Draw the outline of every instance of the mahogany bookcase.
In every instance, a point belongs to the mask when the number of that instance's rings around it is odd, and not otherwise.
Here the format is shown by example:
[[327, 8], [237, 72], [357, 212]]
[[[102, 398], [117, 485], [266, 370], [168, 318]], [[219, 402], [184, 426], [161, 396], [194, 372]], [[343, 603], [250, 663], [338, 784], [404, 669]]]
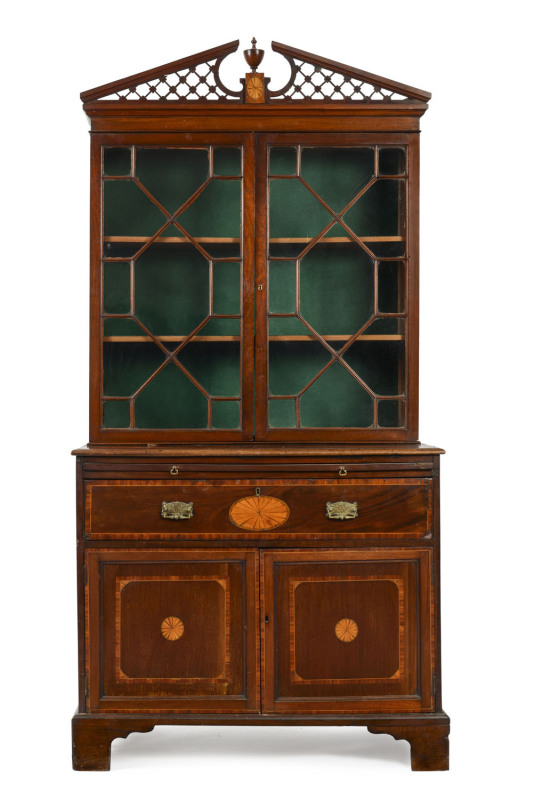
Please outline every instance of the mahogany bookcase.
[[220, 77], [221, 60], [238, 48], [238, 41], [81, 93], [91, 128], [91, 287], [90, 442], [76, 454], [78, 503], [79, 707], [73, 719], [73, 764], [79, 770], [109, 770], [111, 740], [161, 724], [358, 725], [410, 741], [413, 770], [447, 770], [449, 720], [441, 705], [439, 561], [439, 455], [444, 451], [418, 442], [418, 277], [419, 123], [431, 94], [285, 45], [271, 45], [291, 66], [288, 84], [276, 90], [259, 70], [263, 54], [254, 41], [245, 53], [248, 69], [238, 90], [227, 89]]

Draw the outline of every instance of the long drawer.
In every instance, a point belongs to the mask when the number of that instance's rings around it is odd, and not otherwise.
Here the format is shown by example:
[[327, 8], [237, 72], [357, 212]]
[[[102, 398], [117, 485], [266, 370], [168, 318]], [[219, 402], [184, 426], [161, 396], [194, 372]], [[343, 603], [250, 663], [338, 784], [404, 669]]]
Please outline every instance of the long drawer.
[[424, 537], [431, 533], [432, 509], [432, 480], [428, 478], [323, 480], [287, 479], [282, 481], [271, 479], [224, 481], [93, 480], [85, 482], [85, 537], [92, 539], [155, 539], [171, 540], [208, 539], [285, 539], [297, 534], [299, 538], [324, 539], [391, 537]]

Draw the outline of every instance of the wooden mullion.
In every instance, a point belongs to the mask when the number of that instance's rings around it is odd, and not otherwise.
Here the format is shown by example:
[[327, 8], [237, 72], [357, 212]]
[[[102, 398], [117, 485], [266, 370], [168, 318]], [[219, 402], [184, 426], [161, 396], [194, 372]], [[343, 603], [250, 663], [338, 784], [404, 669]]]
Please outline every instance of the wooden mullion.
[[183, 373], [204, 396], [209, 400], [212, 396], [200, 383], [175, 356], [170, 356], [172, 361]]
[[[261, 441], [266, 437], [268, 425], [268, 320], [267, 316], [268, 278], [267, 272], [269, 224], [268, 215], [268, 153], [266, 136], [258, 135], [256, 139], [255, 200], [256, 215], [255, 220], [255, 279], [252, 284], [252, 296], [255, 296], [255, 314], [256, 318], [255, 331], [255, 432], [254, 438]], [[259, 285], [265, 288], [261, 291], [256, 290]]]
[[198, 244], [197, 240], [189, 234], [185, 228], [174, 218], [171, 223], [174, 225], [182, 232], [189, 242], [191, 244], [203, 255], [206, 260], [210, 261], [212, 260], [210, 255], [202, 246]]
[[186, 201], [180, 206], [169, 216], [173, 218], [169, 220], [173, 222], [177, 221], [174, 218], [180, 215], [186, 211], [196, 201], [198, 197], [204, 190], [208, 185], [211, 182], [212, 178], [208, 177]]
[[332, 357], [330, 361], [308, 382], [304, 388], [297, 393], [296, 397], [300, 399], [300, 398], [310, 387], [334, 362], [335, 364], [336, 358]]
[[166, 357], [169, 357], [169, 353], [163, 346], [158, 338], [148, 329], [144, 323], [137, 318], [134, 313], [131, 318], [138, 324], [141, 329], [145, 331], [145, 332], [150, 338], [160, 349]]
[[213, 313], [213, 262], [210, 258], [208, 272], [208, 315], [211, 317]]
[[130, 315], [133, 317], [135, 313], [135, 262], [132, 258], [130, 261]]
[[244, 137], [242, 148], [242, 177], [241, 233], [242, 243], [241, 248], [243, 260], [241, 266], [241, 336], [240, 359], [241, 395], [241, 427], [243, 440], [252, 440], [254, 433], [255, 329], [254, 331], [255, 297], [255, 228], [256, 204], [255, 183], [256, 175], [255, 152], [255, 137], [251, 134]]
[[141, 189], [151, 202], [159, 209], [162, 214], [167, 217], [167, 221], [170, 222], [172, 215], [167, 210], [142, 183], [139, 178], [135, 177], [132, 182]]
[[91, 135], [90, 220], [90, 342], [89, 349], [90, 371], [89, 402], [89, 418], [90, 438], [97, 442], [102, 423], [103, 408], [101, 401], [103, 394], [103, 355], [102, 351], [103, 323], [102, 319], [103, 287], [102, 241], [103, 236], [102, 182], [101, 177], [103, 170], [102, 142], [99, 136]]
[[210, 321], [211, 317], [209, 315], [203, 319], [190, 333], [181, 338], [180, 343], [170, 354], [171, 358], [178, 355], [180, 351], [184, 349], [196, 336], [199, 331]]
[[407, 183], [406, 208], [406, 281], [407, 290], [405, 300], [406, 321], [405, 340], [405, 392], [406, 396], [405, 423], [409, 438], [418, 439], [419, 367], [419, 220], [419, 134], [412, 134], [406, 154], [407, 171], [410, 177]]
[[152, 237], [148, 238], [145, 244], [137, 251], [133, 257], [134, 261], [138, 259], [155, 241], [162, 231], [166, 229], [170, 225], [170, 221], [167, 219], [165, 222]]
[[139, 395], [152, 381], [162, 370], [165, 367], [170, 363], [170, 356], [164, 360], [160, 366], [153, 372], [135, 392], [131, 395], [131, 399], [135, 400]]

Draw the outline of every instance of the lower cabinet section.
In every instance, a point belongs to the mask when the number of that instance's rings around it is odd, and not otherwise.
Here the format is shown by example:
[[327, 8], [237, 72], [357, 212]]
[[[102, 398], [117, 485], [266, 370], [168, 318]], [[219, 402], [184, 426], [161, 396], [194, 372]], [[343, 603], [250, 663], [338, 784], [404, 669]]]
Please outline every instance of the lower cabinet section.
[[159, 549], [90, 549], [86, 550], [87, 575], [85, 629], [88, 712], [322, 714], [395, 713], [433, 711], [433, 613], [431, 548], [384, 548], [353, 550]]
[[90, 711], [134, 711], [233, 712], [259, 711], [258, 571], [258, 552], [252, 550], [194, 551], [88, 550], [87, 554], [88, 576], [87, 590], [88, 702]]

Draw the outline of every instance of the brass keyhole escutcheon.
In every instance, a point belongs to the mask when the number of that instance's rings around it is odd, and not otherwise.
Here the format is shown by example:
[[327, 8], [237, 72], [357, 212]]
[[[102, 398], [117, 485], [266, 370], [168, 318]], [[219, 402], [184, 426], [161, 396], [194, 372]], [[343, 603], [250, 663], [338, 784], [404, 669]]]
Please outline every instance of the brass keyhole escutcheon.
[[342, 465], [339, 469], [339, 473], [338, 471], [339, 476], [343, 477], [347, 475], [347, 471], [345, 467], [343, 466]]
[[178, 475], [179, 471], [179, 469], [175, 466], [173, 465], [170, 470], [170, 474], [173, 475]]
[[164, 638], [170, 641], [176, 641], [183, 635], [184, 629], [184, 624], [180, 618], [174, 616], [166, 617], [161, 624], [161, 632]]
[[335, 626], [335, 635], [341, 642], [348, 643], [352, 642], [358, 634], [358, 626], [356, 622], [349, 618], [343, 618], [338, 621]]

